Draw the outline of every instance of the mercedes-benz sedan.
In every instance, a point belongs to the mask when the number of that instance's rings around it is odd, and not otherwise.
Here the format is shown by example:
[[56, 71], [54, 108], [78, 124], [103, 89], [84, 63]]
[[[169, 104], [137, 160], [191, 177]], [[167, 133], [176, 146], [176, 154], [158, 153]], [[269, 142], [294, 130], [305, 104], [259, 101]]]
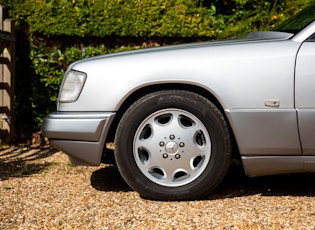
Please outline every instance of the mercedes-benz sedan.
[[215, 42], [211, 42], [156, 48], [106, 55], [78, 61], [70, 65], [65, 74], [59, 94], [58, 111], [48, 115], [44, 121], [42, 129], [52, 144], [70, 156], [71, 161], [77, 164], [99, 165], [108, 151], [106, 143], [114, 142], [115, 146], [114, 154], [117, 166], [124, 180], [143, 197], [158, 200], [190, 200], [202, 198], [210, 193], [220, 182], [226, 173], [233, 157], [240, 159], [246, 174], [251, 177], [265, 175], [315, 171], [315, 6], [313, 5], [279, 26], [275, 31], [250, 33], [246, 38]]

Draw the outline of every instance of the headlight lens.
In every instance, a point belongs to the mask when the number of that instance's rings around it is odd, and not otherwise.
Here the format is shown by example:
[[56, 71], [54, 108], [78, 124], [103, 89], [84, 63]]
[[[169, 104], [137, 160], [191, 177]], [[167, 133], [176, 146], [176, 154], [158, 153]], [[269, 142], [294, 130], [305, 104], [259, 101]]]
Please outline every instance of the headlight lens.
[[86, 78], [86, 74], [82, 72], [72, 70], [68, 72], [68, 73], [64, 78], [64, 80], [60, 90], [59, 101], [62, 102], [73, 102], [77, 100], [80, 93], [84, 85]]

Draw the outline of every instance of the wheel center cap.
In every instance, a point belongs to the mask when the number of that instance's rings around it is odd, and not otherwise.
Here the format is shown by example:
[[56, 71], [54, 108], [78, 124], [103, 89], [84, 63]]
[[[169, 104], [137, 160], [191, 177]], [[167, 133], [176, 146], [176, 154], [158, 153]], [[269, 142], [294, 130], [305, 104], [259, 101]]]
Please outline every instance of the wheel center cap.
[[170, 154], [174, 154], [174, 153], [178, 152], [179, 147], [177, 143], [173, 141], [171, 141], [167, 143], [165, 147], [165, 151]]

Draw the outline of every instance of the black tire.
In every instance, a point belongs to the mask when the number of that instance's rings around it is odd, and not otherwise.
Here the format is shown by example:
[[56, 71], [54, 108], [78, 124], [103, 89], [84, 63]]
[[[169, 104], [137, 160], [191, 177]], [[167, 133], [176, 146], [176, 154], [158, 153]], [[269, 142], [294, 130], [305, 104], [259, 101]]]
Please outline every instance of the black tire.
[[131, 188], [137, 191], [143, 198], [157, 200], [194, 200], [203, 198], [211, 192], [222, 180], [229, 166], [231, 159], [231, 142], [227, 125], [222, 114], [213, 103], [201, 96], [190, 92], [179, 90], [166, 90], [148, 94], [137, 101], [129, 108], [123, 116], [118, 126], [115, 138], [115, 157], [118, 168], [122, 176]]

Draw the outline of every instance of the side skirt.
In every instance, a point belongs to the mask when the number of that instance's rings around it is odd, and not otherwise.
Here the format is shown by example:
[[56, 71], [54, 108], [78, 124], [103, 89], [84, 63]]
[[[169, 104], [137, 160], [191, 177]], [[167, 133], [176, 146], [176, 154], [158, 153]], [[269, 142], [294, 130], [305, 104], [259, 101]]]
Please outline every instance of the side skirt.
[[253, 157], [245, 156], [241, 157], [246, 176], [255, 177], [260, 176], [280, 174], [294, 173], [298, 173], [315, 172], [315, 156], [251, 156]]

